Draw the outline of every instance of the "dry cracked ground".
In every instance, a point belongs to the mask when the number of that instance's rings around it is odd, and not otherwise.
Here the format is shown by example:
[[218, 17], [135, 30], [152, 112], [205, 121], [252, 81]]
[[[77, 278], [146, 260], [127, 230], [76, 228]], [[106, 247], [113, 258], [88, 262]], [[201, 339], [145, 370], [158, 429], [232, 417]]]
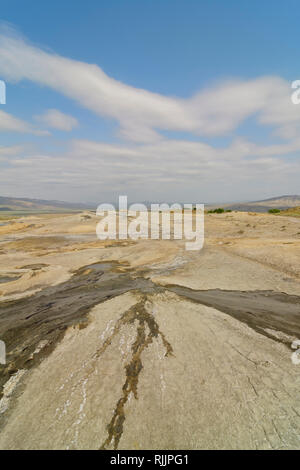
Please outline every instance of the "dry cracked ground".
[[96, 216], [89, 212], [78, 214], [60, 214], [29, 216], [0, 223], [0, 339], [6, 342], [7, 362], [0, 367], [0, 449], [300, 449], [300, 365], [293, 364], [291, 344], [300, 337], [300, 218], [242, 213], [211, 214], [205, 216], [205, 245], [201, 251], [186, 251], [183, 241], [142, 240], [136, 241], [98, 241], [95, 235]]

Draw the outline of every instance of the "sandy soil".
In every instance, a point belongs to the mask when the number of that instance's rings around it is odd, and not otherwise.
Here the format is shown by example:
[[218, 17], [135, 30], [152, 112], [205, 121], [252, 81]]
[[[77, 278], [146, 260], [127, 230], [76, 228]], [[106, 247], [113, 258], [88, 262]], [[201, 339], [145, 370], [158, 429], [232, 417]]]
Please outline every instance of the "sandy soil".
[[200, 252], [186, 252], [183, 241], [142, 240], [138, 241], [99, 241], [95, 236], [96, 217], [90, 212], [80, 214], [31, 216], [8, 223], [0, 228], [0, 336], [7, 344], [7, 365], [0, 365], [0, 383], [3, 387], [0, 402], [0, 449], [142, 449], [146, 448], [177, 449], [248, 449], [300, 449], [299, 367], [291, 362], [291, 343], [300, 336], [300, 218], [242, 213], [210, 214], [205, 217], [205, 246]]

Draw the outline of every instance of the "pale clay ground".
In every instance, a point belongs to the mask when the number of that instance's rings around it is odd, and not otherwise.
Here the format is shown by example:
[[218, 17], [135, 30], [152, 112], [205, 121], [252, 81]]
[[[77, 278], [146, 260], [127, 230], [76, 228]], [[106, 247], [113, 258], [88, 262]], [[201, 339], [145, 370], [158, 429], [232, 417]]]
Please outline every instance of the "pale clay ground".
[[[141, 353], [143, 367], [138, 380], [137, 399], [132, 392], [125, 405], [125, 421], [118, 449], [225, 449], [281, 449], [300, 448], [300, 366], [292, 365], [288, 348], [257, 333], [246, 325], [217, 310], [185, 300], [173, 293], [148, 294], [145, 308], [154, 318], [174, 352], [168, 357], [160, 335]], [[95, 234], [96, 217], [86, 218], [81, 214], [26, 217], [14, 223], [0, 227], [0, 277], [10, 274], [22, 275], [18, 280], [0, 284], [1, 301], [29, 296], [42, 289], [68, 280], [75, 269], [103, 260], [115, 260], [138, 271], [149, 269], [149, 277], [157, 284], [178, 284], [195, 289], [268, 290], [300, 295], [300, 219], [259, 214], [229, 213], [205, 216], [205, 247], [199, 252], [186, 252], [183, 241], [142, 241], [125, 243], [97, 241]], [[137, 324], [124, 324], [117, 333], [114, 326], [122, 314], [142, 300], [140, 293], [130, 292], [97, 305], [89, 312], [89, 322], [87, 328], [70, 327], [55, 349], [39, 366], [19, 374], [7, 388], [7, 395], [2, 400], [2, 411], [6, 410], [5, 426], [0, 430], [0, 449], [99, 449], [107, 438], [107, 425], [111, 420], [126, 380], [125, 367], [130, 358], [137, 331]], [[112, 334], [109, 345], [97, 359], [92, 356]], [[47, 266], [37, 271], [24, 266], [42, 263]], [[64, 241], [64, 235], [72, 236]]]

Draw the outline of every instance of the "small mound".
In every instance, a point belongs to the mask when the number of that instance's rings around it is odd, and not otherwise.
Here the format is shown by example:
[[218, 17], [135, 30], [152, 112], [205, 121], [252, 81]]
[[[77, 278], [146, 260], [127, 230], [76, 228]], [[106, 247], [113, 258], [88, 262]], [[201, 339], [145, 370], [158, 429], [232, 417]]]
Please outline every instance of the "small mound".
[[290, 208], [285, 210], [281, 210], [280, 215], [287, 216], [296, 217], [300, 217], [300, 206], [296, 206], [298, 207]]

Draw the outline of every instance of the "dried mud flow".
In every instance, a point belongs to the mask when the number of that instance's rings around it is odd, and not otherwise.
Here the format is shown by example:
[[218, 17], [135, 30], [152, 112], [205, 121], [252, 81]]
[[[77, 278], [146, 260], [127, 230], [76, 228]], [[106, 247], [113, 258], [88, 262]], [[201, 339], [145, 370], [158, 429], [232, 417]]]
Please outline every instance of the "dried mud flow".
[[[52, 351], [58, 341], [63, 335], [67, 327], [76, 324], [83, 328], [87, 323], [86, 316], [93, 306], [106, 300], [132, 290], [150, 291], [155, 287], [151, 282], [141, 278], [134, 279], [129, 273], [118, 273], [111, 263], [102, 263], [84, 267], [75, 272], [70, 280], [57, 286], [46, 288], [34, 295], [25, 299], [2, 302], [0, 306], [0, 337], [6, 343], [7, 361], [7, 366], [0, 365], [0, 385], [1, 389], [10, 376], [23, 368], [28, 369], [37, 364]], [[33, 354], [41, 341], [47, 341], [47, 345], [39, 354]]]
[[[271, 291], [251, 291], [247, 292], [215, 290], [193, 290], [182, 286], [172, 285], [162, 287], [143, 277], [135, 277], [134, 271], [120, 272], [118, 263], [99, 263], [83, 267], [75, 272], [70, 280], [55, 287], [49, 287], [36, 294], [24, 299], [2, 302], [0, 306], [0, 337], [6, 343], [7, 353], [7, 366], [0, 365], [0, 398], [2, 394], [2, 388], [9, 377], [20, 369], [28, 369], [36, 365], [51, 352], [69, 326], [77, 324], [82, 329], [88, 324], [87, 313], [97, 304], [130, 291], [136, 291], [142, 294], [170, 291], [191, 301], [215, 308], [246, 324], [257, 332], [288, 345], [288, 340], [275, 332], [281, 332], [288, 335], [300, 337], [300, 297]], [[109, 434], [104, 446], [113, 440], [117, 444], [122, 427], [123, 409], [131, 390], [136, 397], [138, 377], [142, 367], [141, 355], [151, 342], [154, 336], [161, 335], [168, 355], [172, 349], [165, 339], [154, 319], [146, 311], [142, 304], [121, 316], [119, 323], [138, 321], [136, 342], [133, 347], [132, 358], [126, 369], [127, 378], [123, 388], [123, 395], [117, 405], [109, 427]], [[41, 341], [46, 342], [46, 347], [35, 353]], [[116, 330], [121, 326], [116, 325]]]
[[[213, 289], [205, 291], [199, 291], [179, 286], [167, 286], [167, 289], [177, 294], [195, 302], [214, 308], [223, 312], [246, 324], [257, 332], [262, 334], [270, 338], [283, 343], [290, 347], [290, 342], [283, 336], [278, 337], [276, 332], [280, 332], [284, 333], [288, 336], [295, 336], [300, 337], [300, 297], [272, 291], [230, 291], [218, 289]], [[270, 330], [274, 330], [273, 334]]]
[[142, 301], [137, 304], [124, 313], [118, 321], [114, 328], [112, 335], [106, 340], [104, 344], [97, 352], [95, 356], [98, 358], [106, 349], [111, 343], [114, 336], [119, 333], [121, 328], [126, 325], [130, 325], [137, 324], [136, 331], [136, 337], [131, 349], [131, 357], [129, 361], [125, 366], [126, 378], [122, 388], [122, 395], [117, 403], [111, 420], [107, 427], [108, 435], [105, 441], [99, 449], [104, 450], [113, 442], [113, 449], [117, 449], [123, 432], [124, 424], [126, 418], [125, 411], [125, 406], [131, 393], [133, 393], [134, 398], [138, 399], [138, 387], [139, 375], [143, 368], [142, 358], [142, 354], [152, 343], [154, 338], [161, 338], [165, 351], [165, 357], [173, 355], [173, 349], [171, 345], [167, 340], [165, 336], [160, 330], [158, 325], [153, 315], [148, 312], [145, 307], [146, 297], [144, 297]]

